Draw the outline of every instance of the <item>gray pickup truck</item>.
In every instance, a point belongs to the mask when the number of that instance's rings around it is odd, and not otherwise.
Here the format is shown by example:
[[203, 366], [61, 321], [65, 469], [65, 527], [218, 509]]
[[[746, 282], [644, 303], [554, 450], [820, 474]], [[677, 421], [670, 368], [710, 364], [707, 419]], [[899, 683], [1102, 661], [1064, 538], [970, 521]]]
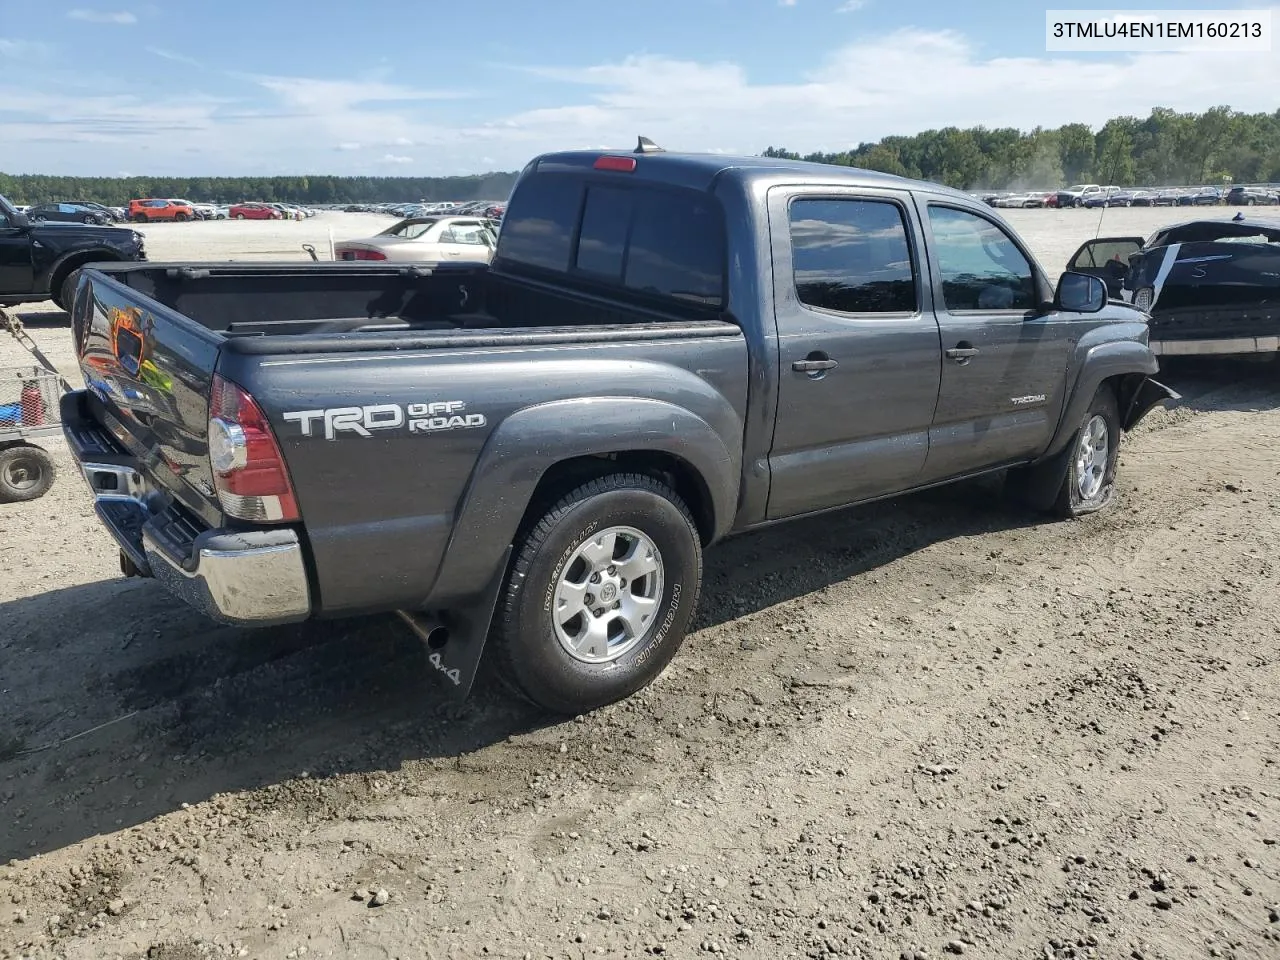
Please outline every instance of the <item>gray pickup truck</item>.
[[537, 157], [518, 177], [492, 264], [109, 264], [84, 271], [72, 305], [73, 335], [88, 388], [64, 398], [65, 431], [129, 575], [151, 576], [217, 620], [246, 626], [395, 611], [422, 636], [445, 687], [466, 697], [484, 650], [513, 689], [548, 710], [574, 714], [629, 696], [659, 675], [679, 647], [699, 599], [704, 548], [736, 532], [1000, 470], [1027, 503], [1068, 518], [1094, 512], [1112, 501], [1120, 435], [1173, 392], [1157, 383], [1145, 314], [1108, 299], [1101, 279], [1068, 272], [1053, 286], [1021, 240], [985, 204], [940, 186], [847, 168], [762, 159], [665, 153], [643, 140], [634, 152], [564, 152]]

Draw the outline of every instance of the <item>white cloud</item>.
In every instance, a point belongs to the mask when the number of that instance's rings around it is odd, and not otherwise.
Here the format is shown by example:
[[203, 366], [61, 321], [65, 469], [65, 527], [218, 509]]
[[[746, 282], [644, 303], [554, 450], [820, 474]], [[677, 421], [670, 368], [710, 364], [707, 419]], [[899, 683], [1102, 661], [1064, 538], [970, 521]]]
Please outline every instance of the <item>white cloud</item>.
[[151, 47], [145, 47], [145, 51], [155, 56], [171, 61], [198, 67], [204, 67], [201, 62], [189, 56], [161, 48]]
[[137, 18], [134, 13], [127, 11], [108, 12], [77, 8], [66, 13], [69, 19], [102, 24], [131, 25], [137, 23]]
[[48, 44], [36, 41], [19, 40], [0, 38], [0, 60], [6, 59], [17, 60], [33, 60], [43, 58], [49, 55], [52, 49]]
[[779, 5], [785, 7], [792, 7], [796, 6], [797, 0], [779, 0]]
[[380, 158], [382, 163], [391, 164], [407, 164], [413, 162], [413, 158], [406, 156], [389, 154], [389, 153]]
[[837, 8], [836, 12], [841, 13], [846, 13], [855, 12], [866, 7], [870, 0], [846, 0]]
[[342, 142], [337, 145], [336, 149], [340, 151], [355, 151], [361, 149], [361, 144], [357, 142]]

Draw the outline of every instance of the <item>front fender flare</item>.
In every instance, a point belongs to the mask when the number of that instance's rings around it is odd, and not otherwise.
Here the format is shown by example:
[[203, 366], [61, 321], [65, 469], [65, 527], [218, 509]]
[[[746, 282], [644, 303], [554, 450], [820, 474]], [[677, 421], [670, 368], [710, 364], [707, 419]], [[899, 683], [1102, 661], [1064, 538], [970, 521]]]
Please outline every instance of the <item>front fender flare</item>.
[[737, 502], [741, 457], [741, 428], [726, 437], [693, 412], [666, 401], [632, 397], [603, 397], [555, 401], [526, 408], [506, 418], [486, 441], [457, 514], [442, 564], [424, 607], [440, 609], [477, 593], [495, 574], [505, 551], [512, 543], [537, 486], [545, 473], [558, 463], [578, 457], [626, 452], [655, 452], [678, 457], [699, 475], [710, 499], [715, 537], [722, 536], [732, 524]]
[[[1125, 391], [1136, 391], [1146, 379], [1158, 371], [1158, 360], [1147, 344], [1136, 340], [1107, 341], [1093, 346], [1082, 345], [1075, 379], [1052, 440], [1040, 460], [1048, 459], [1060, 452], [1070, 441], [1100, 385], [1106, 380], [1117, 377], [1132, 378], [1132, 386], [1125, 386]], [[1122, 416], [1128, 407], [1132, 396], [1118, 396]]]

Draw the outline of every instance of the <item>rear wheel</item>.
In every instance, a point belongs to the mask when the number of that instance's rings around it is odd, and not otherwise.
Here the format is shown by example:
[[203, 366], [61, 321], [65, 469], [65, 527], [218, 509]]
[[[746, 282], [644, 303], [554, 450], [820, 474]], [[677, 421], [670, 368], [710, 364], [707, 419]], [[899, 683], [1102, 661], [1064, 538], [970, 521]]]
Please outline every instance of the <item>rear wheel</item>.
[[244, 220], [246, 216], [242, 213], [238, 213], [235, 215], [235, 219], [240, 220]]
[[79, 269], [72, 269], [60, 280], [55, 279], [51, 298], [56, 306], [69, 313], [73, 303], [76, 286], [80, 275]]
[[132, 218], [135, 223], [148, 223], [148, 218], [145, 214], [139, 213]]
[[0, 449], [0, 502], [20, 502], [34, 500], [44, 495], [51, 487], [56, 476], [56, 468], [52, 457], [40, 447], [21, 444]]
[[189, 217], [184, 213], [177, 213], [174, 218], [176, 222], [185, 222]]
[[528, 700], [556, 713], [579, 714], [627, 697], [657, 678], [680, 646], [697, 604], [702, 574], [701, 542], [687, 506], [667, 484], [644, 474], [614, 474], [582, 484], [549, 508], [517, 539], [515, 558], [500, 600], [494, 648], [504, 680]]

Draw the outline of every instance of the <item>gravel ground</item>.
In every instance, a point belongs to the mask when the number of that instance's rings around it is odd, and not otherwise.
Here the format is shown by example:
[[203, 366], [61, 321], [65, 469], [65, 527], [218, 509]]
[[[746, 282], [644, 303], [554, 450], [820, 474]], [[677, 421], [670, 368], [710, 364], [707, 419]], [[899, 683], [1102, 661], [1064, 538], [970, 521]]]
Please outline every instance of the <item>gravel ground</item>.
[[[64, 471], [52, 493], [0, 510], [0, 958], [582, 958], [596, 956], [1115, 958], [1280, 958], [1280, 496], [1280, 388], [1274, 363], [1180, 363], [1164, 375], [1186, 398], [1154, 414], [1124, 443], [1117, 509], [1084, 522], [1047, 524], [1000, 501], [990, 483], [971, 483], [742, 537], [711, 551], [698, 626], [665, 676], [632, 700], [556, 724], [502, 698], [485, 679], [465, 706], [441, 705], [416, 642], [390, 617], [244, 632], [205, 621], [147, 582], [125, 581], [60, 443], [49, 443]], [[294, 256], [299, 244], [375, 232], [377, 217], [330, 214], [300, 223], [213, 223], [147, 227], [153, 260]], [[1052, 273], [1097, 226], [1098, 214], [1084, 211], [1008, 211]], [[41, 347], [75, 379], [63, 316], [45, 307], [21, 312]], [[1108, 211], [1103, 232], [1144, 235], [1187, 211]], [[12, 343], [0, 343], [0, 365], [21, 360]]]

